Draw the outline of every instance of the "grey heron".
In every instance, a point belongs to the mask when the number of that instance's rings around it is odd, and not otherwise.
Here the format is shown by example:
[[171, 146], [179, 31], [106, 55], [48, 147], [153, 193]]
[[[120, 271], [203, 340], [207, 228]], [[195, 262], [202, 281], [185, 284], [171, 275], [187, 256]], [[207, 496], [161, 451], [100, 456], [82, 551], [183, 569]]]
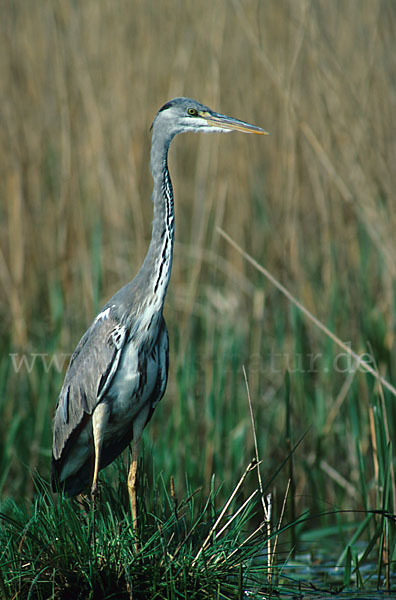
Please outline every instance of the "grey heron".
[[137, 519], [136, 480], [139, 444], [143, 430], [152, 417], [155, 408], [165, 392], [168, 374], [168, 334], [163, 315], [163, 307], [171, 272], [174, 238], [174, 207], [172, 186], [167, 161], [170, 143], [177, 134], [187, 132], [228, 132], [232, 130], [258, 134], [268, 134], [262, 128], [215, 112], [194, 100], [182, 97], [173, 99], [162, 106], [155, 117], [152, 127], [151, 168], [154, 185], [152, 197], [154, 208], [151, 240], [144, 262], [134, 279], [121, 288], [105, 305], [81, 339], [72, 355], [58, 399], [54, 418], [51, 481], [54, 492], [62, 486], [68, 496], [78, 495], [91, 483], [91, 496], [96, 497], [99, 471], [108, 465], [132, 442], [132, 458], [128, 478], [128, 489], [134, 527]]

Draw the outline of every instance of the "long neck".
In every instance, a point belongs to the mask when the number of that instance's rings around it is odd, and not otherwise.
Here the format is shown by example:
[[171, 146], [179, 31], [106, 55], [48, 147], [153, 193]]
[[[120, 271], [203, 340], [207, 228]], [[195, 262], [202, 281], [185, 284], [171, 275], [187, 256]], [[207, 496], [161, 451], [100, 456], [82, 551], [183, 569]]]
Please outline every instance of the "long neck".
[[154, 127], [151, 154], [151, 168], [154, 184], [153, 193], [154, 215], [152, 229], [152, 239], [142, 268], [148, 287], [148, 296], [149, 302], [155, 304], [157, 308], [162, 308], [171, 273], [174, 237], [174, 214], [173, 191], [167, 163], [168, 152], [171, 138], [162, 136]]

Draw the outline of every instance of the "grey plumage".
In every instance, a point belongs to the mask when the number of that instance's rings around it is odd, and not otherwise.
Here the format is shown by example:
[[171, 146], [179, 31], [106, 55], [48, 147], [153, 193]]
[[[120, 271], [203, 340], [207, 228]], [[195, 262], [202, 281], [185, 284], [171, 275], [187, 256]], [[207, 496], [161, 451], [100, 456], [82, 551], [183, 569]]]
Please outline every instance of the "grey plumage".
[[79, 342], [71, 358], [59, 396], [55, 413], [53, 433], [52, 484], [55, 491], [61, 485], [69, 495], [76, 495], [92, 482], [92, 495], [96, 493], [98, 471], [113, 461], [132, 440], [133, 442], [132, 464], [128, 483], [134, 521], [136, 520], [136, 495], [135, 484], [139, 441], [144, 428], [165, 391], [168, 374], [168, 335], [162, 311], [171, 271], [174, 234], [174, 211], [172, 186], [167, 163], [169, 146], [174, 136], [185, 131], [224, 132], [234, 129], [252, 133], [266, 134], [262, 129], [214, 112], [204, 105], [187, 98], [176, 98], [163, 106], [155, 117], [152, 128], [151, 168], [154, 184], [153, 193], [154, 213], [151, 242], [144, 262], [135, 278], [116, 293], [103, 308]]

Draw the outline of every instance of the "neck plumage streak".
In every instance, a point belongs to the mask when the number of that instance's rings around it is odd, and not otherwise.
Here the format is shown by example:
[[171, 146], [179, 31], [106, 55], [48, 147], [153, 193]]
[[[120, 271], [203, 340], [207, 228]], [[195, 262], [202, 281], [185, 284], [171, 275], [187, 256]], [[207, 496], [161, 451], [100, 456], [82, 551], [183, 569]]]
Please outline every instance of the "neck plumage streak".
[[[138, 331], [135, 330], [134, 338], [141, 343], [142, 339], [149, 341], [155, 339], [150, 334], [150, 329], [158, 327], [158, 320], [162, 318], [162, 310], [171, 272], [172, 263], [174, 232], [174, 206], [172, 185], [167, 165], [166, 159], [164, 162], [163, 179], [161, 188], [163, 193], [165, 211], [164, 228], [161, 236], [163, 241], [162, 246], [155, 264], [155, 270], [156, 276], [153, 282], [153, 292], [150, 300], [142, 314], [142, 318], [140, 321]], [[151, 346], [147, 348], [148, 353], [151, 353]]]
[[154, 305], [158, 307], [157, 310], [161, 308], [163, 303], [169, 281], [172, 262], [172, 254], [174, 231], [174, 208], [172, 186], [166, 160], [164, 166], [164, 175], [162, 189], [165, 200], [165, 224], [163, 234], [163, 244], [159, 260], [156, 265], [158, 274], [154, 284], [153, 293], [154, 301]]

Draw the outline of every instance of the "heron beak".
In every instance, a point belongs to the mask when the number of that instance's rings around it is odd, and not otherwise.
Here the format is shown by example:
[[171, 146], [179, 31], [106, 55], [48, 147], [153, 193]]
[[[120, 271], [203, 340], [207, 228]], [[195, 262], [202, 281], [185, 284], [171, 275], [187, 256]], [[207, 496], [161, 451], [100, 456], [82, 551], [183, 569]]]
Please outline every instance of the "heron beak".
[[229, 117], [225, 115], [217, 113], [211, 113], [207, 112], [202, 115], [210, 126], [217, 127], [224, 129], [235, 130], [247, 133], [252, 133], [262, 135], [270, 135], [270, 133], [261, 128], [243, 121]]

